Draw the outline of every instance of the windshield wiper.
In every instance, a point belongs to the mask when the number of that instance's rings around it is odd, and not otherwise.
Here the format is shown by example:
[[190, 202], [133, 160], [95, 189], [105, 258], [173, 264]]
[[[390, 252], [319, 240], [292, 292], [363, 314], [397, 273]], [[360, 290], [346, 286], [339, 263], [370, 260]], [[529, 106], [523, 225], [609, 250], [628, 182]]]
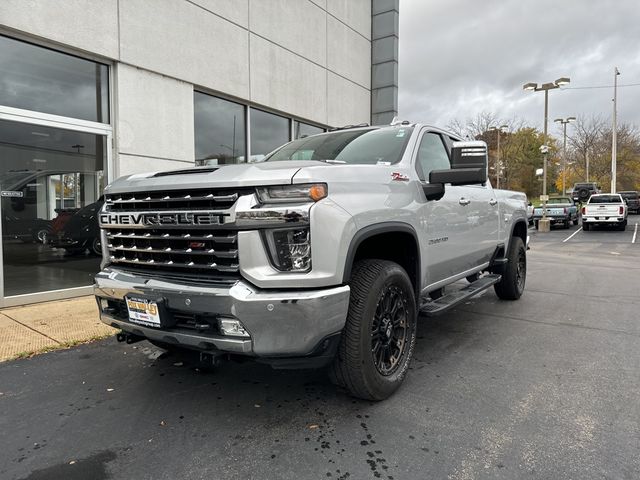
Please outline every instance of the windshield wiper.
[[323, 160], [320, 160], [320, 161], [331, 164], [344, 164], [348, 163], [346, 161], [331, 159], [327, 159]]

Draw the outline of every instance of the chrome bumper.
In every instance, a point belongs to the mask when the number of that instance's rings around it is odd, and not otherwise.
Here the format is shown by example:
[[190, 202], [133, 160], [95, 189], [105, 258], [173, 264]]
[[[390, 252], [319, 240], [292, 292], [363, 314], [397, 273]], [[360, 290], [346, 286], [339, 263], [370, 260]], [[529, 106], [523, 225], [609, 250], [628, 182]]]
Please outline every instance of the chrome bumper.
[[241, 322], [251, 337], [247, 338], [179, 331], [140, 326], [122, 318], [118, 318], [100, 309], [100, 317], [103, 322], [128, 332], [154, 340], [200, 350], [216, 350], [265, 357], [292, 357], [309, 355], [326, 338], [341, 331], [344, 326], [348, 309], [350, 288], [346, 286], [309, 290], [260, 290], [240, 279], [232, 285], [218, 286], [197, 285], [136, 275], [109, 267], [98, 273], [95, 279], [94, 292], [100, 304], [100, 299], [123, 300], [126, 295], [150, 295], [163, 298], [167, 308], [184, 313], [205, 313], [235, 318]]

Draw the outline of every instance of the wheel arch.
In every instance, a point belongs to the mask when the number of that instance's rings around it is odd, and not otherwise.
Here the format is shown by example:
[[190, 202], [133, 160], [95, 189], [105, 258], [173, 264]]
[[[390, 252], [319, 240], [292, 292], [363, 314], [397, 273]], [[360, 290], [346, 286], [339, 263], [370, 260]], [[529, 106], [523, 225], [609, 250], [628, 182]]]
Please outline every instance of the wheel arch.
[[[371, 258], [394, 261], [403, 267], [407, 273], [414, 287], [414, 292], [418, 295], [420, 288], [421, 262], [418, 236], [414, 228], [409, 224], [401, 222], [383, 222], [364, 227], [356, 232], [351, 241], [347, 252], [343, 280], [344, 284], [349, 281], [354, 263], [360, 259]], [[390, 245], [401, 247], [392, 249]]]

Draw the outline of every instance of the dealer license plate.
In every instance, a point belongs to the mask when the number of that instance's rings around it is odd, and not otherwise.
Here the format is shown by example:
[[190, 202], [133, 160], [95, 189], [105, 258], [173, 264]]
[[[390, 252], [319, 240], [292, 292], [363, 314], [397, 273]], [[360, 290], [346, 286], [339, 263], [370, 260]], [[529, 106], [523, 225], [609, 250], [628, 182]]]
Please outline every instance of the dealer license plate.
[[132, 297], [125, 297], [129, 315], [129, 320], [134, 323], [157, 328], [161, 327], [160, 313], [157, 302], [142, 298]]

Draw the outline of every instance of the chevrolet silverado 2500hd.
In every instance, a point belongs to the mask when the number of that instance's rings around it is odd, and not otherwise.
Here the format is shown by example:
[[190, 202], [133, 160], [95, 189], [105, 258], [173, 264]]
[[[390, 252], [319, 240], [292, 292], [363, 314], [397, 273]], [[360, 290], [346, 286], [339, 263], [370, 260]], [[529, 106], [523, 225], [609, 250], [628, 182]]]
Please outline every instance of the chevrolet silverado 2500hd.
[[408, 369], [415, 343], [418, 314], [435, 315], [492, 286], [501, 299], [519, 299], [525, 287], [527, 230], [526, 197], [521, 193], [493, 189], [487, 178], [487, 148], [485, 142], [463, 142], [454, 135], [428, 126], [403, 122], [387, 126], [343, 129], [295, 140], [270, 153], [263, 162], [139, 174], [118, 179], [105, 189], [105, 204], [100, 215], [103, 255], [102, 269], [95, 278], [95, 292], [103, 322], [120, 329], [119, 340], [130, 342], [146, 339], [163, 348], [193, 349], [208, 358], [244, 355], [280, 368], [329, 366], [331, 379], [358, 397], [376, 400], [385, 399], [400, 385]]

